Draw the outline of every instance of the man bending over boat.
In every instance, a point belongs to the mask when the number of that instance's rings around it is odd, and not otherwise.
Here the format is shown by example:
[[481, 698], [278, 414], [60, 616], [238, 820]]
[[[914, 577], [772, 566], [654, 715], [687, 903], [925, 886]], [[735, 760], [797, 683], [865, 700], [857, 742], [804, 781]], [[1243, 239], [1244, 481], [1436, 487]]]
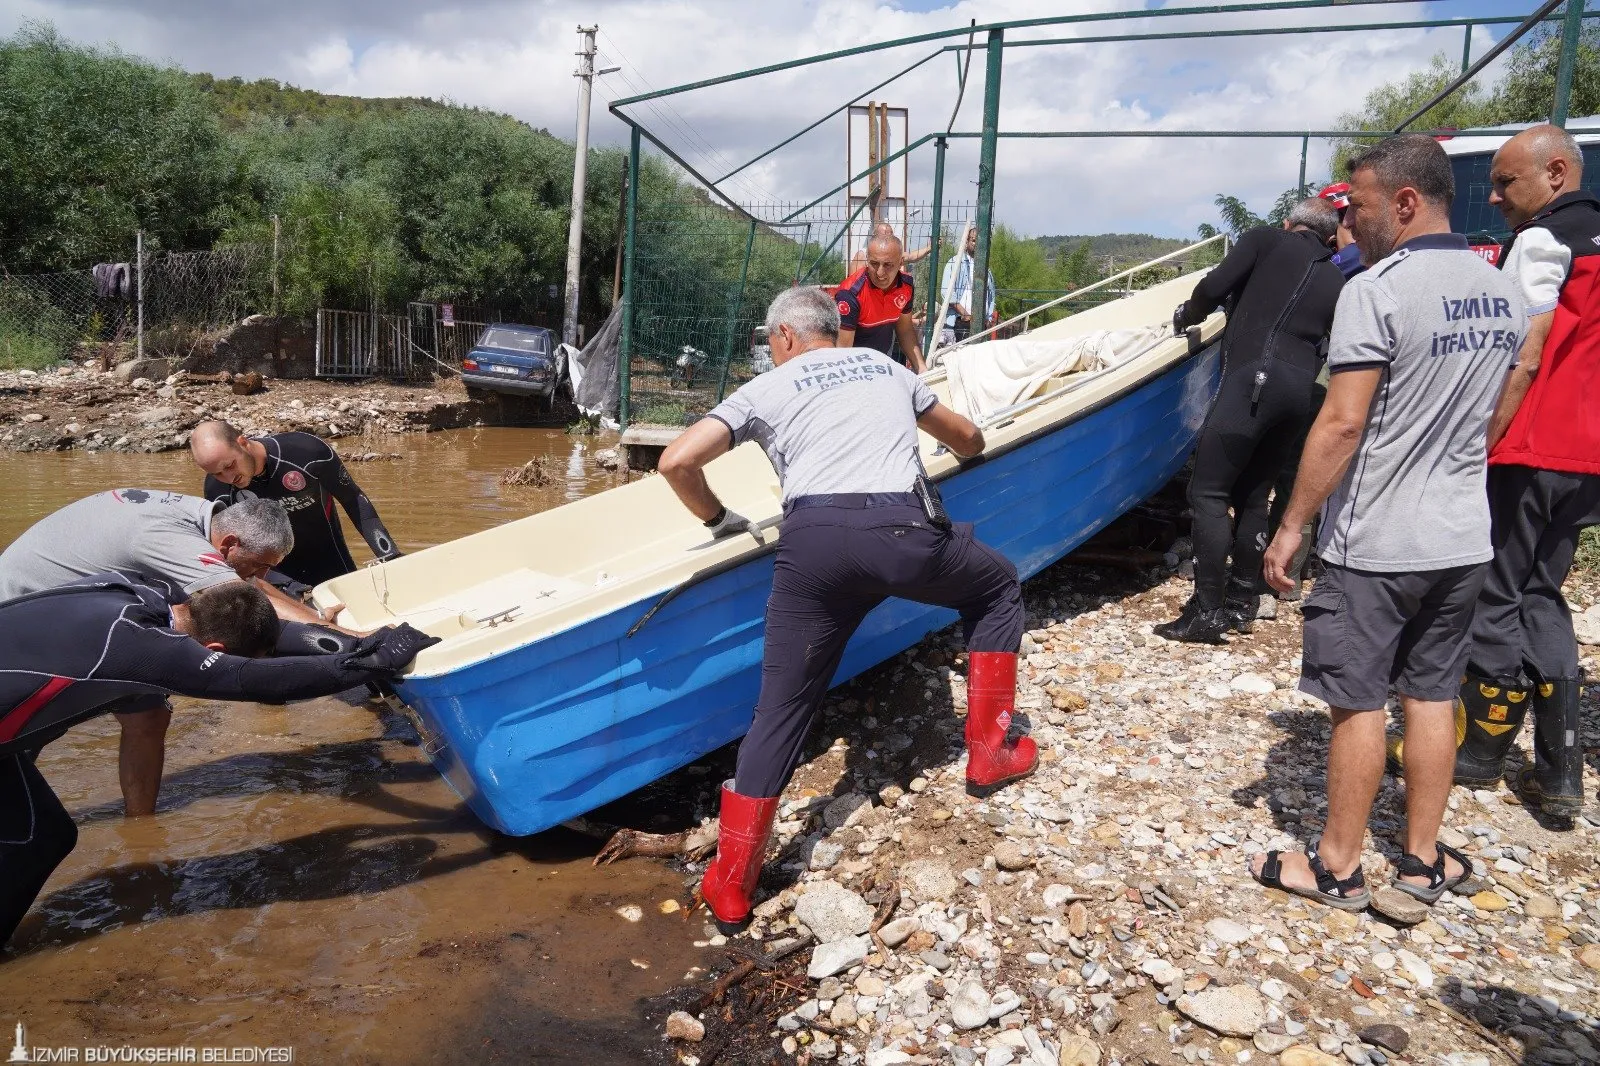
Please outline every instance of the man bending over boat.
[[[112, 570], [133, 571], [160, 578], [187, 596], [220, 584], [259, 580], [293, 548], [294, 538], [287, 515], [278, 503], [265, 500], [246, 501], [229, 508], [195, 497], [156, 490], [125, 488], [96, 494], [68, 505], [35, 523], [0, 554], [0, 601], [63, 585], [82, 577]], [[161, 692], [124, 702], [115, 709], [120, 726], [119, 775], [127, 816], [155, 813], [171, 709]], [[317, 613], [265, 585], [262, 590], [284, 624], [284, 638], [314, 636], [336, 639], [334, 632], [311, 624], [320, 620]]]
[[970, 523], [951, 524], [921, 466], [918, 427], [962, 457], [977, 455], [985, 442], [976, 425], [942, 404], [917, 376], [874, 350], [836, 347], [841, 324], [833, 301], [818, 288], [794, 288], [775, 298], [765, 320], [776, 368], [745, 385], [666, 448], [658, 467], [686, 507], [717, 537], [739, 534], [752, 526], [721, 503], [703, 476], [706, 463], [750, 439], [764, 448], [782, 483], [784, 522], [766, 616], [761, 688], [751, 729], [739, 747], [735, 779], [722, 785], [719, 850], [703, 877], [702, 895], [722, 929], [737, 932], [748, 920], [779, 795], [791, 777], [846, 644], [867, 613], [891, 595], [959, 610], [969, 648], [968, 791], [981, 796], [1031, 773], [1037, 764], [1037, 747], [1029, 737], [1008, 741], [1024, 612], [1016, 567], [975, 538]]
[[393, 677], [422, 649], [439, 641], [406, 625], [381, 630], [342, 653], [257, 659], [272, 652], [279, 639], [279, 623], [266, 593], [239, 580], [208, 586], [188, 596], [172, 582], [131, 572], [108, 572], [0, 603], [0, 948], [5, 945], [53, 870], [74, 848], [78, 834], [72, 819], [34, 764], [38, 750], [79, 723], [137, 702], [163, 699], [168, 692], [203, 698], [274, 703], [313, 698]]
[[1230, 630], [1249, 633], [1259, 605], [1261, 561], [1267, 544], [1270, 493], [1286, 459], [1311, 423], [1316, 384], [1325, 356], [1325, 342], [1344, 281], [1330, 246], [1339, 223], [1336, 209], [1327, 201], [1314, 196], [1294, 206], [1281, 229], [1263, 226], [1246, 232], [1220, 264], [1197, 283], [1190, 298], [1176, 309], [1173, 326], [1180, 334], [1226, 304], [1229, 310], [1223, 349], [1224, 371], [1218, 394], [1200, 435], [1188, 491], [1192, 515], [1195, 592], [1176, 620], [1156, 627], [1155, 633], [1171, 640], [1219, 644]]

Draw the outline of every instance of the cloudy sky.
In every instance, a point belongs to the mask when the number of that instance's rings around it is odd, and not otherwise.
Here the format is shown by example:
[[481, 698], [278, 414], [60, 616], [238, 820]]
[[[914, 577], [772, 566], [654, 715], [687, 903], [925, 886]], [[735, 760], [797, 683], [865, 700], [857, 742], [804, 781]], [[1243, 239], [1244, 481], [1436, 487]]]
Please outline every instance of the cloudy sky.
[[[601, 64], [623, 68], [597, 84], [593, 138], [602, 143], [625, 143], [627, 129], [606, 111], [612, 99], [849, 46], [992, 21], [1183, 5], [1148, 0], [810, 0], [0, 0], [0, 36], [29, 21], [49, 22], [68, 37], [223, 76], [264, 77], [328, 92], [373, 96], [422, 95], [504, 111], [567, 138], [574, 130], [576, 25], [599, 23]], [[1433, 53], [1462, 54], [1462, 28], [1224, 39], [1203, 47], [1192, 42], [1094, 43], [1009, 49], [1002, 82], [1000, 127], [1012, 130], [1271, 129], [1328, 128], [1375, 86], [1424, 65]], [[1000, 219], [1028, 234], [1142, 231], [1179, 236], [1216, 217], [1210, 201], [1217, 192], [1234, 192], [1261, 211], [1298, 176], [1299, 140], [1002, 140], [998, 160], [997, 205]], [[925, 43], [757, 78], [636, 108], [632, 113], [703, 171], [715, 177], [936, 48]], [[1011, 31], [1009, 41], [1124, 32], [1521, 15], [1534, 0], [1450, 0], [1390, 3], [1268, 15], [1158, 17]], [[808, 200], [844, 180], [845, 120], [837, 117], [791, 147], [737, 176], [725, 187], [737, 199]], [[875, 96], [909, 109], [912, 139], [948, 125], [957, 96], [955, 55], [945, 53]], [[954, 142], [950, 152], [946, 199], [975, 196], [976, 140]], [[977, 130], [981, 121], [983, 55], [977, 54], [954, 129]], [[911, 196], [928, 195], [932, 154], [911, 164]], [[1477, 27], [1472, 47], [1479, 55], [1509, 27]], [[1326, 174], [1328, 146], [1312, 142], [1309, 177]]]

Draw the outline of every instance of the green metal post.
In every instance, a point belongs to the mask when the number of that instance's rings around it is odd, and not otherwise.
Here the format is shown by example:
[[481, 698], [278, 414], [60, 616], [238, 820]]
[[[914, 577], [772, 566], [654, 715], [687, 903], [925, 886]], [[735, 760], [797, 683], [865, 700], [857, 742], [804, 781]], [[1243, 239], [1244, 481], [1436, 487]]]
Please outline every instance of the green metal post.
[[812, 224], [808, 222], [805, 226], [804, 237], [798, 242], [798, 252], [792, 285], [798, 286], [801, 280], [805, 251], [808, 246], [812, 229]]
[[620, 387], [619, 422], [625, 430], [630, 420], [631, 360], [633, 349], [635, 314], [637, 302], [636, 269], [636, 248], [637, 208], [641, 147], [640, 128], [634, 124], [631, 128], [626, 214], [624, 261], [623, 317], [621, 327], [619, 362]]
[[1561, 49], [1557, 76], [1554, 106], [1551, 119], [1552, 124], [1564, 128], [1567, 122], [1577, 45], [1581, 34], [1584, 6], [1584, 0], [1568, 0], [1563, 24]]
[[927, 258], [929, 265], [927, 289], [927, 310], [925, 318], [923, 343], [922, 347], [925, 359], [931, 347], [931, 339], [936, 326], [935, 317], [942, 318], [942, 296], [940, 280], [940, 258], [942, 238], [942, 199], [947, 139], [941, 135], [935, 139], [935, 165], [931, 222], [930, 252]]
[[749, 228], [746, 249], [737, 292], [730, 303], [728, 310], [728, 321], [717, 395], [718, 404], [724, 398], [735, 337], [753, 249], [753, 243], [756, 235], [757, 223], [752, 219]]
[[987, 285], [991, 230], [993, 217], [994, 184], [1001, 74], [1004, 50], [1004, 30], [997, 28], [989, 31], [987, 42], [985, 86], [979, 168], [976, 219], [978, 231], [972, 283], [972, 299], [973, 333], [988, 328], [987, 301]]
[[1463, 73], [1469, 68], [1471, 55], [1472, 37], [1474, 25], [1470, 22], [1465, 28], [1465, 32], [1462, 56], [1461, 70]]
[[1299, 180], [1297, 186], [1297, 194], [1303, 194], [1306, 182], [1307, 158], [1309, 141], [1309, 137], [1302, 137], [1302, 147], [1300, 155], [1299, 176]]

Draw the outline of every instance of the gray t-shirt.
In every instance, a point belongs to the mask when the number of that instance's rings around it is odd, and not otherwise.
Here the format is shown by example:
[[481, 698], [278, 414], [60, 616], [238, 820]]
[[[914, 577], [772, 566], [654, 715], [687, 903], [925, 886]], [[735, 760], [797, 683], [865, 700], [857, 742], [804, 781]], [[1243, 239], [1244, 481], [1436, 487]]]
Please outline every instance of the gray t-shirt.
[[0, 553], [0, 601], [63, 585], [75, 579], [109, 570], [133, 571], [167, 579], [189, 593], [238, 578], [209, 540], [210, 522], [219, 504], [202, 498], [154, 490], [126, 488], [96, 494], [68, 505], [38, 521]]
[[1384, 369], [1358, 449], [1342, 482], [1326, 503], [1318, 552], [1326, 562], [1343, 567], [1380, 572], [1427, 571], [1486, 562], [1493, 556], [1486, 488], [1486, 431], [1498, 395], [1526, 331], [1524, 304], [1516, 283], [1469, 250], [1464, 236], [1435, 233], [1413, 239], [1367, 271], [1347, 281], [1338, 303], [1330, 339], [1328, 365], [1332, 374], [1370, 368]]
[[736, 445], [753, 439], [764, 449], [779, 477], [785, 502], [805, 496], [840, 493], [901, 493], [911, 491], [916, 477], [924, 472], [919, 457], [916, 421], [939, 401], [918, 376], [876, 351], [863, 348], [827, 348], [805, 353], [756, 378], [725, 399], [708, 415], [726, 424]]

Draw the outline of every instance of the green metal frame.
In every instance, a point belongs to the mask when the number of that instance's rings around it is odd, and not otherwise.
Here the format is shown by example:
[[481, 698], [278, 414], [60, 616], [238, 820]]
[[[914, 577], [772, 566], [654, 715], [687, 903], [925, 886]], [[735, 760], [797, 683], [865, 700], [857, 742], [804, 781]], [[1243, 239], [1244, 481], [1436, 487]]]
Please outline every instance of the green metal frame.
[[[1585, 12], [1583, 0], [1570, 0], [1563, 15], [1551, 15], [1547, 0], [1528, 18], [1509, 16], [1395, 20], [1384, 22], [1189, 30], [1084, 36], [1006, 39], [1006, 31], [1176, 17], [1199, 18], [1270, 12], [1297, 12], [1387, 4], [1393, 0], [1264, 0], [1257, 2], [1101, 12], [975, 24], [843, 49], [701, 80], [616, 100], [609, 110], [630, 127], [629, 185], [624, 260], [624, 312], [621, 341], [621, 422], [628, 423], [629, 366], [633, 349], [638, 175], [643, 139], [651, 143], [712, 195], [751, 224], [737, 301], [742, 301], [758, 220], [720, 188], [722, 183], [815, 130], [856, 103], [925, 65], [943, 52], [972, 51], [983, 33], [986, 64], [982, 130], [926, 134], [769, 226], [788, 225], [818, 204], [931, 142], [935, 145], [935, 176], [925, 349], [936, 326], [942, 236], [940, 210], [948, 139], [980, 139], [977, 215], [978, 237], [973, 296], [976, 308], [984, 306], [993, 215], [996, 146], [1000, 139], [1231, 138], [1284, 138], [1301, 140], [1299, 186], [1304, 187], [1311, 138], [1381, 138], [1395, 131], [1341, 130], [1133, 130], [1001, 131], [997, 111], [1005, 48], [1461, 27], [1464, 31], [1462, 74], [1441, 92], [1440, 100], [1475, 76], [1492, 59], [1539, 22], [1563, 22], [1562, 49], [1551, 122], [1566, 124], [1577, 41], [1584, 20], [1600, 17], [1600, 12]], [[624, 110], [632, 105], [772, 74], [897, 48], [936, 42], [937, 48], [714, 180], [700, 173], [670, 146]], [[1516, 30], [1473, 64], [1471, 57], [1473, 32], [1477, 27], [1516, 24]], [[734, 328], [730, 325], [719, 392], [725, 385]], [[1461, 136], [1499, 132], [1487, 130], [1431, 131]], [[1437, 103], [1437, 99], [1400, 126], [1404, 128]], [[966, 43], [946, 44], [951, 38], [966, 38]]]

